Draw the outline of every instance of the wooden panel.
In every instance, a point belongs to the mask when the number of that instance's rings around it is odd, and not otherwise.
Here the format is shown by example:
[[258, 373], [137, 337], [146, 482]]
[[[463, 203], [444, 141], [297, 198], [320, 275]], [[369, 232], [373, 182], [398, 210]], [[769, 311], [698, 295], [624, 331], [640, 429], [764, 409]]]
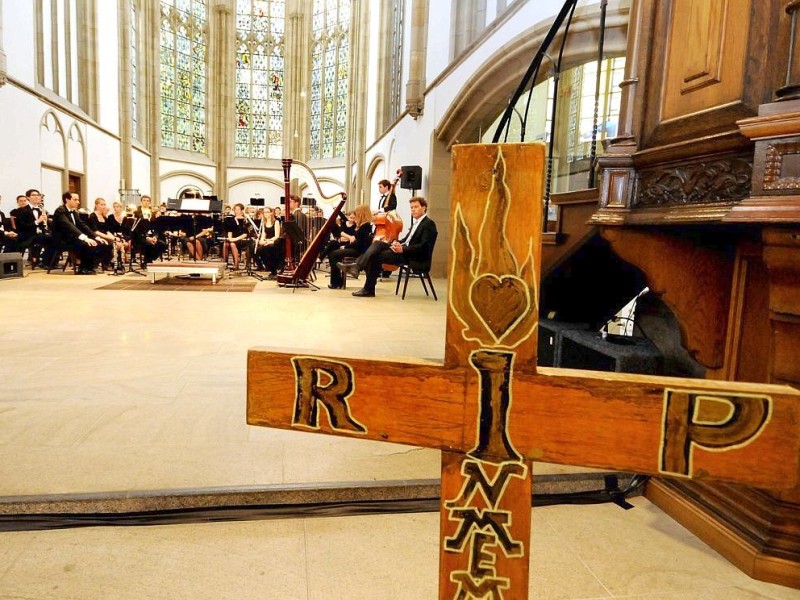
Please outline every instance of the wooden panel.
[[669, 53], [667, 59], [662, 98], [662, 120], [666, 121], [739, 101], [745, 84], [744, 75], [751, 0], [675, 0], [669, 30]]
[[[529, 552], [531, 521], [531, 465], [527, 463], [510, 463], [492, 464], [476, 461], [462, 454], [442, 452], [442, 465], [440, 537], [442, 545], [440, 556], [440, 572], [450, 577], [439, 577], [439, 598], [507, 598], [511, 600], [522, 600], [528, 597]], [[495, 486], [480, 485], [480, 481], [494, 482]]]
[[683, 237], [660, 232], [632, 230], [623, 231], [612, 227], [602, 228], [602, 236], [611, 243], [614, 250], [622, 259], [640, 268], [646, 275], [649, 287], [664, 300], [673, 311], [680, 324], [685, 347], [700, 363], [709, 368], [718, 368], [723, 366], [726, 330], [733, 272], [733, 255], [728, 250]]
[[[715, 478], [765, 487], [794, 487], [800, 480], [800, 392], [787, 387], [541, 368], [542, 374], [516, 372], [509, 392], [507, 434], [517, 452], [525, 459], [654, 474]], [[313, 357], [320, 364], [342, 365], [339, 397], [327, 402], [304, 390], [294, 355], [253, 350], [248, 353], [247, 420], [249, 424], [330, 434], [468, 452], [479, 446], [481, 404], [473, 399], [481, 397], [479, 372], [469, 367], [448, 369], [423, 363], [395, 363], [367, 360]], [[767, 403], [768, 418], [751, 440], [726, 450], [696, 448], [687, 455], [686, 474], [665, 466], [666, 454], [676, 441], [669, 432], [668, 408], [683, 391], [691, 391], [703, 398], [716, 398], [728, 407]], [[485, 451], [483, 456], [502, 461], [508, 459], [505, 447], [498, 445]], [[306, 381], [330, 380], [327, 375], [311, 377]], [[627, 443], [620, 444], [621, 431]]]

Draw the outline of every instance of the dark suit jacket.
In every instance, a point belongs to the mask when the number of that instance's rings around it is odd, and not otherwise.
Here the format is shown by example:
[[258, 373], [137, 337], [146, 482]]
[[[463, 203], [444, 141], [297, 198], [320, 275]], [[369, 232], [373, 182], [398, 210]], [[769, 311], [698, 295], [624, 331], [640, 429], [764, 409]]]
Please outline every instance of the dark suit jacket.
[[80, 217], [76, 210], [74, 216], [76, 221], [74, 225], [68, 211], [65, 205], [61, 205], [54, 211], [53, 218], [53, 234], [58, 243], [65, 245], [75, 244], [82, 233], [93, 239], [97, 235]]
[[21, 241], [26, 240], [35, 236], [37, 232], [36, 219], [35, 215], [30, 205], [16, 208], [11, 211], [10, 215], [15, 218], [16, 230]]
[[[426, 216], [419, 224], [408, 244], [404, 249], [403, 253], [405, 261], [409, 263], [418, 263], [425, 264], [429, 262], [438, 234], [436, 225], [431, 218]], [[400, 244], [405, 244], [408, 234], [400, 240]]]
[[387, 197], [382, 198], [379, 202], [379, 210], [386, 212], [397, 209], [397, 199], [394, 191]]

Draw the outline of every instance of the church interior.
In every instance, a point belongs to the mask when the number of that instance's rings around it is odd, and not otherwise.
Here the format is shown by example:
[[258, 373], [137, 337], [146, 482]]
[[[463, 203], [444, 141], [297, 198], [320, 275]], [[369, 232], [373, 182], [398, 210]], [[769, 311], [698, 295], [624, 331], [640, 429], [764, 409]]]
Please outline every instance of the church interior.
[[[508, 214], [514, 230], [536, 230], [538, 338], [520, 370], [699, 380], [786, 395], [794, 404], [789, 418], [775, 410], [765, 421], [788, 426], [788, 446], [800, 439], [800, 360], [800, 3], [792, 0], [103, 0], [0, 0], [1, 232], [9, 243], [0, 254], [0, 310], [6, 315], [0, 360], [0, 598], [374, 598], [495, 597], [487, 589], [456, 597], [440, 582], [445, 443], [422, 446], [253, 425], [250, 402], [252, 349], [420, 365], [447, 365], [450, 355], [459, 239], [453, 208], [472, 175], [455, 171], [458, 147], [536, 145], [545, 165], [528, 180], [541, 214]], [[797, 598], [800, 590], [800, 470], [796, 456], [769, 482], [755, 472], [728, 478], [645, 475], [602, 461], [533, 461], [528, 583], [507, 596], [560, 599]], [[370, 273], [344, 278], [344, 289], [328, 289], [333, 266], [310, 256], [314, 271], [306, 279], [275, 280], [249, 260], [230, 261], [225, 240], [200, 263], [213, 265], [214, 282], [194, 272], [179, 239], [148, 266], [143, 253], [121, 253], [116, 265], [80, 274], [75, 254], [58, 245], [51, 265], [31, 263], [36, 246], [17, 248], [12, 237], [28, 190], [40, 191], [45, 226], [71, 192], [88, 215], [99, 198], [141, 217], [143, 196], [165, 215], [203, 201], [202, 217], [221, 221], [239, 203], [250, 217], [298, 196], [303, 220], [319, 214], [320, 239], [342, 214], [364, 205], [382, 215], [384, 180], [398, 199], [394, 213], [413, 237], [412, 198], [423, 197], [438, 231], [425, 264], [426, 280], [383, 271], [372, 298], [353, 298]], [[639, 438], [621, 427], [612, 437], [622, 449]], [[305, 249], [288, 251], [304, 258], [319, 250], [312, 234]], [[499, 304], [509, 297], [501, 277], [492, 289]]]

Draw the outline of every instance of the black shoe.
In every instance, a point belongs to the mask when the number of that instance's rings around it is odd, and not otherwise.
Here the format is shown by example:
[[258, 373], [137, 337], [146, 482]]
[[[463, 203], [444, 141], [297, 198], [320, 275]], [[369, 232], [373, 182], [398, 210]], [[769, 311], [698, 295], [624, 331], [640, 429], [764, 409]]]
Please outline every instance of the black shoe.
[[96, 275], [97, 273], [95, 270], [91, 269], [79, 269], [77, 273], [77, 274], [82, 275]]
[[373, 290], [372, 292], [363, 288], [359, 290], [352, 293], [353, 296], [358, 297], [375, 297], [375, 293]]
[[341, 289], [341, 287], [336, 285], [328, 284], [328, 288], [333, 289]]

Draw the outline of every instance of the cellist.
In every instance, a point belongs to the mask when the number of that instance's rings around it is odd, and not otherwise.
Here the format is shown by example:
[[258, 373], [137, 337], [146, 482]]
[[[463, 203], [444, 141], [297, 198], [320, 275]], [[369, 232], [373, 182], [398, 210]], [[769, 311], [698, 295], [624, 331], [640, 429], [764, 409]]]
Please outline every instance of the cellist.
[[396, 179], [394, 184], [390, 183], [389, 180], [384, 179], [378, 182], [378, 189], [381, 196], [378, 205], [378, 212], [382, 212], [385, 213], [397, 209], [397, 199], [395, 193]]

